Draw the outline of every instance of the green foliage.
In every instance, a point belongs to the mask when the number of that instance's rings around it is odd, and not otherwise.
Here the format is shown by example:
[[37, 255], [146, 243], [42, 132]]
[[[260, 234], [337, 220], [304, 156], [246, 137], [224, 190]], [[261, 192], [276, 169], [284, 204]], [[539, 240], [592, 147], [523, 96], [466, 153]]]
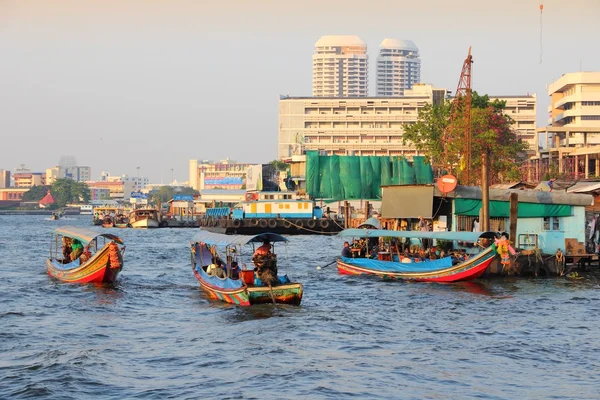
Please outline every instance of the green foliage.
[[41, 186], [35, 186], [31, 187], [28, 191], [23, 194], [23, 201], [39, 201], [47, 194], [48, 188], [47, 186], [43, 186], [39, 185]]
[[169, 186], [161, 186], [156, 190], [152, 192], [151, 197], [153, 203], [160, 204], [167, 202], [172, 199], [173, 199], [176, 194], [191, 195], [198, 195], [199, 192], [190, 187], [176, 188]]
[[51, 193], [55, 200], [57, 207], [63, 207], [67, 204], [72, 203], [85, 203], [89, 202], [91, 197], [89, 188], [85, 182], [78, 182], [68, 178], [58, 178], [53, 184], [51, 188]]
[[[501, 182], [521, 179], [519, 167], [526, 156], [527, 144], [520, 141], [511, 126], [513, 119], [503, 113], [505, 102], [496, 100], [491, 103], [487, 95], [479, 95], [475, 90], [472, 94], [471, 109], [471, 171], [479, 171], [481, 167], [481, 156], [485, 151], [489, 155], [491, 172], [497, 181]], [[418, 122], [405, 128], [404, 143], [411, 142], [419, 152], [426, 155], [435, 164], [441, 167], [445, 156], [449, 165], [453, 165], [459, 168], [466, 168], [462, 157], [466, 119], [460, 113], [464, 114], [459, 100], [458, 108], [459, 115], [450, 127], [450, 119], [452, 104], [448, 102], [433, 106], [428, 105], [420, 110]], [[478, 172], [474, 176], [479, 177]]]
[[290, 165], [286, 163], [278, 160], [274, 160], [270, 163], [276, 171], [284, 171], [288, 170], [289, 166]]

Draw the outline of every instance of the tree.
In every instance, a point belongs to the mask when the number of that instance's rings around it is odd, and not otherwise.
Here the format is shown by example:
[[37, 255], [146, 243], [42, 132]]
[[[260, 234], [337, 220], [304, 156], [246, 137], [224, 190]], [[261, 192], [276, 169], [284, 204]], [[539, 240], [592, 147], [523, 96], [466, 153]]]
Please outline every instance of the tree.
[[190, 187], [174, 188], [171, 186], [161, 186], [151, 195], [152, 201], [157, 204], [159, 203], [161, 204], [173, 199], [176, 194], [189, 195], [198, 195], [199, 192]]
[[27, 202], [29, 201], [33, 201], [37, 202], [41, 200], [47, 194], [48, 188], [47, 186], [43, 186], [39, 185], [41, 186], [35, 186], [31, 187], [28, 191], [23, 194], [23, 198], [22, 200]]
[[68, 178], [58, 178], [53, 184], [51, 188], [51, 193], [56, 202], [57, 206], [62, 207], [70, 203], [82, 203], [80, 202], [88, 203], [91, 197], [89, 187], [83, 182], [77, 182]]
[[[407, 127], [404, 134], [404, 143], [410, 142], [414, 144], [418, 151], [426, 155], [434, 165], [445, 167], [449, 165], [459, 169], [470, 168], [471, 171], [479, 171], [481, 167], [481, 156], [485, 151], [489, 156], [491, 169], [493, 173], [492, 180], [499, 182], [520, 179], [519, 165], [526, 156], [527, 145], [519, 140], [511, 126], [513, 122], [509, 115], [502, 114], [506, 103], [496, 100], [490, 103], [488, 95], [481, 96], [473, 91], [471, 105], [471, 166], [466, 166], [462, 157], [466, 119], [461, 115], [450, 125], [451, 104], [447, 102], [440, 105], [427, 106], [420, 110], [418, 122]], [[475, 178], [481, 174], [473, 174]], [[442, 165], [445, 159], [447, 165]], [[472, 180], [479, 183], [477, 179]]]

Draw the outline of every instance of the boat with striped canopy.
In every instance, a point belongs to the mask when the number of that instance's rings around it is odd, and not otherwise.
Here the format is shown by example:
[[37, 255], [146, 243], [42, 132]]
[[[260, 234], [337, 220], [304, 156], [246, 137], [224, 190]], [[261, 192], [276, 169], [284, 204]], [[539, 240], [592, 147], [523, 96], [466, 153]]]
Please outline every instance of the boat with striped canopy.
[[493, 238], [497, 237], [497, 233], [487, 232], [437, 232], [415, 231], [396, 231], [376, 229], [346, 229], [337, 235], [344, 237], [367, 238], [394, 238], [417, 239], [432, 239], [476, 243], [483, 249], [479, 253], [460, 259], [450, 256], [432, 260], [401, 262], [404, 257], [400, 254], [389, 254], [389, 260], [366, 258], [341, 257], [337, 261], [338, 273], [346, 275], [372, 274], [380, 277], [414, 281], [435, 282], [452, 282], [469, 280], [477, 278], [483, 274], [497, 254]]
[[[225, 235], [201, 230], [191, 241], [191, 261], [193, 272], [200, 284], [201, 289], [206, 292], [209, 298], [243, 306], [265, 303], [279, 303], [299, 305], [303, 294], [303, 287], [301, 283], [291, 282], [287, 275], [278, 276], [275, 268], [276, 281], [266, 284], [259, 279], [261, 266], [257, 258], [253, 257], [255, 245], [261, 243], [284, 243], [288, 240], [280, 235], [273, 233], [263, 233], [256, 235]], [[244, 266], [238, 272], [236, 265]], [[250, 269], [246, 268], [247, 263], [253, 266]]]
[[61, 281], [71, 283], [111, 283], [115, 281], [118, 274], [123, 269], [123, 256], [126, 249], [121, 238], [111, 234], [102, 233], [79, 227], [66, 226], [55, 230], [54, 240], [51, 244], [49, 257], [46, 261], [47, 273], [52, 277]]

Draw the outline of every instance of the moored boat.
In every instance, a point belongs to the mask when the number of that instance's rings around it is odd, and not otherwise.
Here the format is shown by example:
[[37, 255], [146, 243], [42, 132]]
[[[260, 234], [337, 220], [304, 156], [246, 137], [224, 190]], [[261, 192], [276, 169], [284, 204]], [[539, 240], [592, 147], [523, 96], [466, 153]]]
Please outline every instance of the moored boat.
[[118, 214], [114, 219], [114, 227], [119, 228], [125, 228], [129, 227], [129, 217], [123, 214]]
[[342, 256], [337, 262], [338, 272], [344, 275], [373, 274], [381, 277], [405, 280], [431, 282], [452, 282], [469, 280], [477, 278], [483, 274], [497, 254], [495, 246], [491, 238], [496, 236], [492, 233], [470, 232], [437, 232], [349, 229], [342, 231], [339, 235], [345, 237], [376, 238], [400, 238], [429, 239], [470, 242], [476, 242], [484, 249], [477, 254], [467, 255], [457, 257], [449, 256], [431, 260], [426, 258], [422, 254], [416, 258], [406, 257], [396, 249], [396, 251], [377, 253], [377, 258], [352, 257]]
[[[243, 306], [265, 303], [279, 303], [299, 305], [303, 294], [303, 287], [301, 283], [291, 282], [287, 275], [277, 276], [276, 257], [271, 252], [253, 256], [251, 262], [255, 265], [255, 269], [245, 270], [237, 270], [236, 266], [242, 265], [245, 258], [244, 250], [258, 243], [271, 243], [287, 242], [287, 239], [280, 235], [272, 233], [262, 233], [254, 236], [236, 235], [226, 235], [202, 231], [191, 240], [191, 258], [193, 271], [200, 284], [201, 289], [206, 292], [209, 298]], [[225, 261], [221, 261], [219, 251], [223, 252]], [[247, 250], [249, 258], [251, 253]]]
[[64, 282], [73, 283], [111, 283], [115, 281], [118, 274], [123, 268], [123, 256], [125, 249], [123, 242], [119, 237], [109, 234], [102, 234], [88, 229], [66, 226], [55, 231], [55, 239], [51, 246], [51, 256], [46, 261], [47, 273], [52, 277]]
[[114, 217], [110, 216], [111, 215], [106, 215], [103, 220], [102, 225], [102, 227], [106, 228], [110, 228], [114, 227]]
[[132, 228], [158, 228], [160, 225], [160, 218], [159, 211], [154, 208], [140, 208], [132, 211], [129, 215], [129, 223]]

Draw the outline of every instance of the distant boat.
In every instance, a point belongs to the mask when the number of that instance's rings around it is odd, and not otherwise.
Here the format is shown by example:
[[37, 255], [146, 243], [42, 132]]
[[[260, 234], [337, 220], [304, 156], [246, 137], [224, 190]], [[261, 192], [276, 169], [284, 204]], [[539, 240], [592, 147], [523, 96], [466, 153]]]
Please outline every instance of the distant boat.
[[[301, 283], [291, 282], [286, 275], [274, 277], [275, 273], [270, 276], [276, 278], [276, 282], [269, 285], [263, 283], [256, 278], [254, 269], [239, 271], [239, 275], [232, 274], [231, 268], [234, 262], [243, 265], [243, 251], [247, 244], [263, 243], [265, 241], [276, 242], [287, 242], [286, 238], [280, 235], [272, 233], [264, 233], [252, 236], [219, 234], [201, 230], [191, 241], [192, 266], [193, 272], [200, 284], [201, 289], [205, 291], [211, 299], [219, 300], [230, 303], [243, 306], [265, 303], [281, 303], [299, 305], [303, 294], [303, 287]], [[210, 268], [211, 264], [218, 263], [218, 251], [223, 251], [225, 263], [222, 268], [216, 268], [213, 273]], [[257, 268], [259, 275], [261, 267], [260, 263]], [[252, 256], [253, 252], [249, 252], [248, 258]], [[256, 266], [259, 262], [254, 260]]]
[[418, 258], [418, 260], [407, 259], [407, 264], [399, 258], [404, 258], [401, 254], [379, 253], [377, 259], [359, 257], [355, 258], [349, 257], [341, 257], [337, 262], [338, 272], [343, 275], [352, 275], [369, 274], [387, 278], [416, 281], [431, 282], [452, 282], [469, 280], [477, 278], [482, 275], [497, 255], [495, 247], [489, 237], [495, 235], [494, 233], [468, 232], [435, 232], [413, 231], [399, 231], [368, 229], [346, 229], [337, 235], [344, 237], [375, 238], [407, 238], [430, 239], [476, 242], [480, 239], [487, 241], [485, 248], [479, 253], [462, 260], [458, 260], [452, 257], [445, 257], [433, 260]]
[[[64, 282], [73, 283], [111, 283], [115, 281], [118, 274], [123, 268], [123, 256], [125, 249], [122, 239], [114, 235], [108, 234], [103, 234], [87, 229], [67, 226], [55, 230], [56, 239], [51, 241], [51, 257], [46, 260], [47, 273], [52, 277]], [[69, 243], [76, 242], [84, 248], [77, 251], [81, 253], [73, 260], [71, 259], [73, 254]], [[63, 249], [59, 248], [63, 242]]]
[[102, 227], [106, 228], [110, 228], [114, 227], [114, 217], [110, 216], [111, 215], [106, 215], [103, 220], [102, 225]]
[[93, 213], [93, 206], [88, 204], [84, 204], [79, 207], [80, 209], [80, 215], [92, 215]]
[[140, 208], [132, 211], [129, 215], [129, 223], [132, 228], [158, 228], [160, 225], [160, 215], [158, 210], [154, 208]]
[[60, 218], [59, 214], [55, 213], [52, 213], [51, 219], [54, 220], [58, 220]]

